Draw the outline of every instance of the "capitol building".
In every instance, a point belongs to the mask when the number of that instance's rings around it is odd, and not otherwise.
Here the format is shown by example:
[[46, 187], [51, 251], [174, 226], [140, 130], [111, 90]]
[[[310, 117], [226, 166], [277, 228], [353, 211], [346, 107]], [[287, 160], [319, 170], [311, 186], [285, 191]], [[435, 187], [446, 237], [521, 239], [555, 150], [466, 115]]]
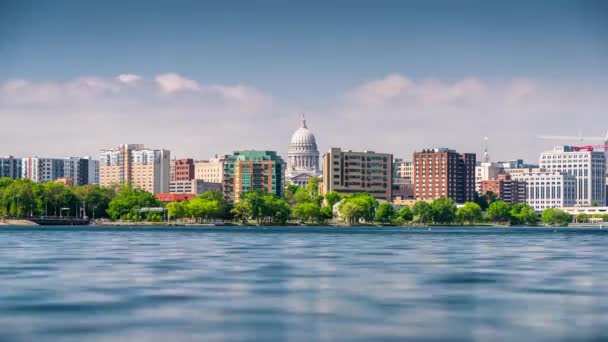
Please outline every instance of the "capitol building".
[[288, 184], [293, 184], [304, 187], [310, 178], [320, 176], [319, 161], [319, 153], [314, 135], [307, 127], [305, 117], [302, 114], [301, 125], [292, 135], [288, 150], [288, 163], [286, 173], [286, 180]]

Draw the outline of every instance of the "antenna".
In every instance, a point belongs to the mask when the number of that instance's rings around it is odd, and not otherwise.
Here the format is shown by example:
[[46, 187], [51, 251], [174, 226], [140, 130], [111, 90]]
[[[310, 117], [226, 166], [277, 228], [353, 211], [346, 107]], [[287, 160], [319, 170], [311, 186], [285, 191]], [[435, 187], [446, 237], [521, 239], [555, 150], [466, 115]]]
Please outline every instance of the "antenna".
[[488, 162], [490, 161], [490, 157], [488, 151], [488, 137], [484, 137], [484, 147], [483, 160], [484, 162]]
[[306, 121], [304, 113], [301, 113], [301, 127], [303, 128], [307, 128], [306, 123]]

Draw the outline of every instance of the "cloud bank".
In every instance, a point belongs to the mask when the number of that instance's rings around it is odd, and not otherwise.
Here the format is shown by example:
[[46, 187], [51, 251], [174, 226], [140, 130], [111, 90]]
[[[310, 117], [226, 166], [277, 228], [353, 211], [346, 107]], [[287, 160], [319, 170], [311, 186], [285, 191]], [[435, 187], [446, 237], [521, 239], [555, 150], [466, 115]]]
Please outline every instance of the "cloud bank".
[[0, 154], [52, 156], [97, 155], [97, 150], [123, 143], [139, 143], [171, 149], [174, 156], [201, 158], [242, 148], [274, 149], [284, 154], [291, 134], [298, 126], [298, 111], [307, 112], [309, 127], [315, 132], [321, 151], [333, 146], [389, 152], [409, 159], [414, 150], [429, 147], [446, 146], [469, 152], [480, 152], [484, 135], [490, 137], [490, 151], [494, 159], [525, 158], [534, 162], [540, 152], [554, 143], [536, 139], [539, 134], [575, 134], [582, 128], [587, 135], [603, 135], [608, 127], [605, 110], [608, 106], [607, 88], [582, 84], [556, 84], [525, 78], [491, 82], [475, 77], [449, 81], [436, 79], [413, 79], [401, 74], [391, 74], [345, 89], [338, 98], [328, 99], [322, 108], [308, 108], [306, 103], [286, 103], [266, 92], [244, 84], [210, 84], [174, 73], [163, 73], [150, 78], [128, 73], [109, 78], [90, 76], [61, 81], [7, 80], [0, 82], [0, 115], [5, 129], [0, 138]]

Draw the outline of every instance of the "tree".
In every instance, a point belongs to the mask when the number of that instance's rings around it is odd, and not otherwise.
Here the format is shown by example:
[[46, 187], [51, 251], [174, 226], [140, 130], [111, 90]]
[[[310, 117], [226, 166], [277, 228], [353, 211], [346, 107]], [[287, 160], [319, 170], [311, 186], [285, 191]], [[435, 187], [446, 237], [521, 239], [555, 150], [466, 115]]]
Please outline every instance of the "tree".
[[457, 210], [457, 216], [460, 222], [465, 222], [472, 223], [480, 221], [482, 218], [482, 212], [481, 208], [477, 203], [471, 202], [465, 202], [463, 206]]
[[143, 217], [139, 210], [145, 207], [161, 207], [162, 205], [158, 199], [152, 194], [140, 189], [134, 189], [124, 184], [114, 199], [110, 202], [106, 213], [113, 219], [125, 218], [133, 220], [139, 220]]
[[334, 191], [329, 191], [331, 192], [326, 193], [324, 197], [326, 202], [329, 207], [332, 207], [341, 200], [342, 200], [342, 196], [338, 193]]
[[286, 201], [291, 205], [296, 204], [296, 201], [294, 200], [294, 196], [298, 189], [300, 189], [302, 188], [298, 186], [293, 184], [289, 184], [286, 188], [284, 198], [285, 196]]
[[77, 186], [73, 188], [74, 193], [79, 202], [84, 202], [86, 215], [93, 218], [98, 218], [107, 216], [106, 211], [108, 208], [111, 201], [116, 195], [115, 191], [111, 188], [105, 188], [92, 184]]
[[346, 221], [350, 224], [353, 224], [357, 222], [365, 216], [367, 210], [365, 206], [360, 203], [354, 202], [343, 202], [340, 207], [340, 214], [342, 219]]
[[375, 216], [376, 220], [385, 223], [391, 222], [397, 215], [397, 211], [394, 208], [390, 203], [384, 202], [385, 203], [380, 203], [377, 209], [376, 210]]
[[299, 188], [295, 193], [293, 197], [294, 201], [299, 204], [310, 202], [312, 201], [311, 195], [310, 194], [307, 190], [303, 188]]
[[301, 220], [301, 222], [312, 221], [314, 220], [321, 221], [322, 216], [321, 213], [321, 208], [315, 203], [310, 202], [298, 204], [292, 208], [292, 212], [293, 216]]
[[323, 206], [325, 207], [321, 207], [320, 212], [320, 220], [323, 221], [332, 220], [333, 218], [333, 208], [328, 206]]
[[433, 218], [434, 222], [439, 223], [452, 223], [456, 217], [457, 207], [455, 203], [452, 199], [446, 197], [442, 197], [433, 201], [431, 205], [433, 213]]
[[425, 223], [429, 222], [433, 220], [433, 210], [431, 206], [428, 202], [422, 201], [418, 201], [413, 205], [412, 210], [412, 212], [415, 220], [420, 222]]
[[183, 202], [174, 201], [167, 204], [167, 210], [169, 218], [178, 219], [186, 217], [189, 214], [187, 209], [187, 205]]
[[412, 211], [409, 206], [404, 206], [400, 209], [399, 213], [399, 217], [400, 217], [405, 221], [410, 221], [413, 219], [413, 215]]
[[511, 221], [511, 206], [507, 203], [503, 201], [497, 201], [492, 203], [491, 203], [487, 211], [487, 218], [495, 222], [499, 222], [503, 223]]
[[253, 209], [250, 202], [242, 200], [236, 203], [231, 211], [235, 218], [241, 220], [241, 221], [244, 225], [249, 219], [253, 217]]
[[319, 184], [321, 183], [321, 179], [318, 177], [310, 177], [308, 181], [306, 187], [306, 189], [312, 198], [313, 198], [317, 197], [319, 193], [318, 188], [319, 190]]
[[511, 222], [515, 224], [537, 225], [540, 220], [538, 214], [527, 204], [520, 203], [512, 206], [510, 213], [511, 217]]
[[561, 210], [553, 208], [548, 208], [543, 211], [541, 217], [544, 224], [551, 225], [556, 225], [567, 226], [572, 220], [571, 215]]
[[581, 213], [577, 215], [576, 216], [576, 222], [581, 223], [588, 223], [590, 218], [590, 215], [585, 213]]

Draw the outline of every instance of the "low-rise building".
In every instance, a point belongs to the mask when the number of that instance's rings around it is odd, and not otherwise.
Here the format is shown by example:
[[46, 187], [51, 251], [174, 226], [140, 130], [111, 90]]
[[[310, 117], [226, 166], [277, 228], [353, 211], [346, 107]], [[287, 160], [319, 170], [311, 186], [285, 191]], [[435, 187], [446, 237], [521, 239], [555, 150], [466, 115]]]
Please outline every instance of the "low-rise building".
[[212, 183], [223, 183], [223, 174], [224, 162], [226, 157], [223, 155], [214, 155], [216, 156], [208, 160], [196, 161], [194, 164], [195, 179], [200, 179]]
[[195, 167], [193, 159], [180, 159], [178, 160], [172, 160], [170, 164], [170, 182], [179, 181], [177, 182], [184, 181], [192, 181], [195, 177]]
[[482, 182], [485, 181], [495, 179], [503, 170], [503, 166], [501, 163], [485, 162], [481, 162], [475, 168], [475, 191], [480, 194], [482, 193]]
[[499, 174], [496, 179], [488, 180], [483, 180], [481, 184], [481, 190], [480, 194], [484, 195], [489, 192], [493, 193], [500, 199], [511, 204], [526, 203], [527, 197], [527, 189], [525, 181], [513, 180], [509, 174]]
[[188, 201], [196, 197], [196, 195], [194, 194], [177, 194], [165, 193], [161, 193], [159, 194], [155, 194], [156, 198], [163, 203], [168, 203], [177, 201], [178, 202]]
[[382, 153], [378, 153], [371, 151], [344, 151], [339, 148], [332, 148], [323, 155], [323, 181], [322, 194], [334, 191], [343, 194], [349, 194], [361, 192], [365, 192], [380, 200], [392, 201], [392, 196], [393, 158], [392, 154]]
[[189, 181], [176, 181], [170, 182], [170, 193], [179, 194], [200, 194], [206, 192], [210, 192], [214, 191], [221, 192], [221, 183], [213, 183], [198, 179], [193, 179]]

